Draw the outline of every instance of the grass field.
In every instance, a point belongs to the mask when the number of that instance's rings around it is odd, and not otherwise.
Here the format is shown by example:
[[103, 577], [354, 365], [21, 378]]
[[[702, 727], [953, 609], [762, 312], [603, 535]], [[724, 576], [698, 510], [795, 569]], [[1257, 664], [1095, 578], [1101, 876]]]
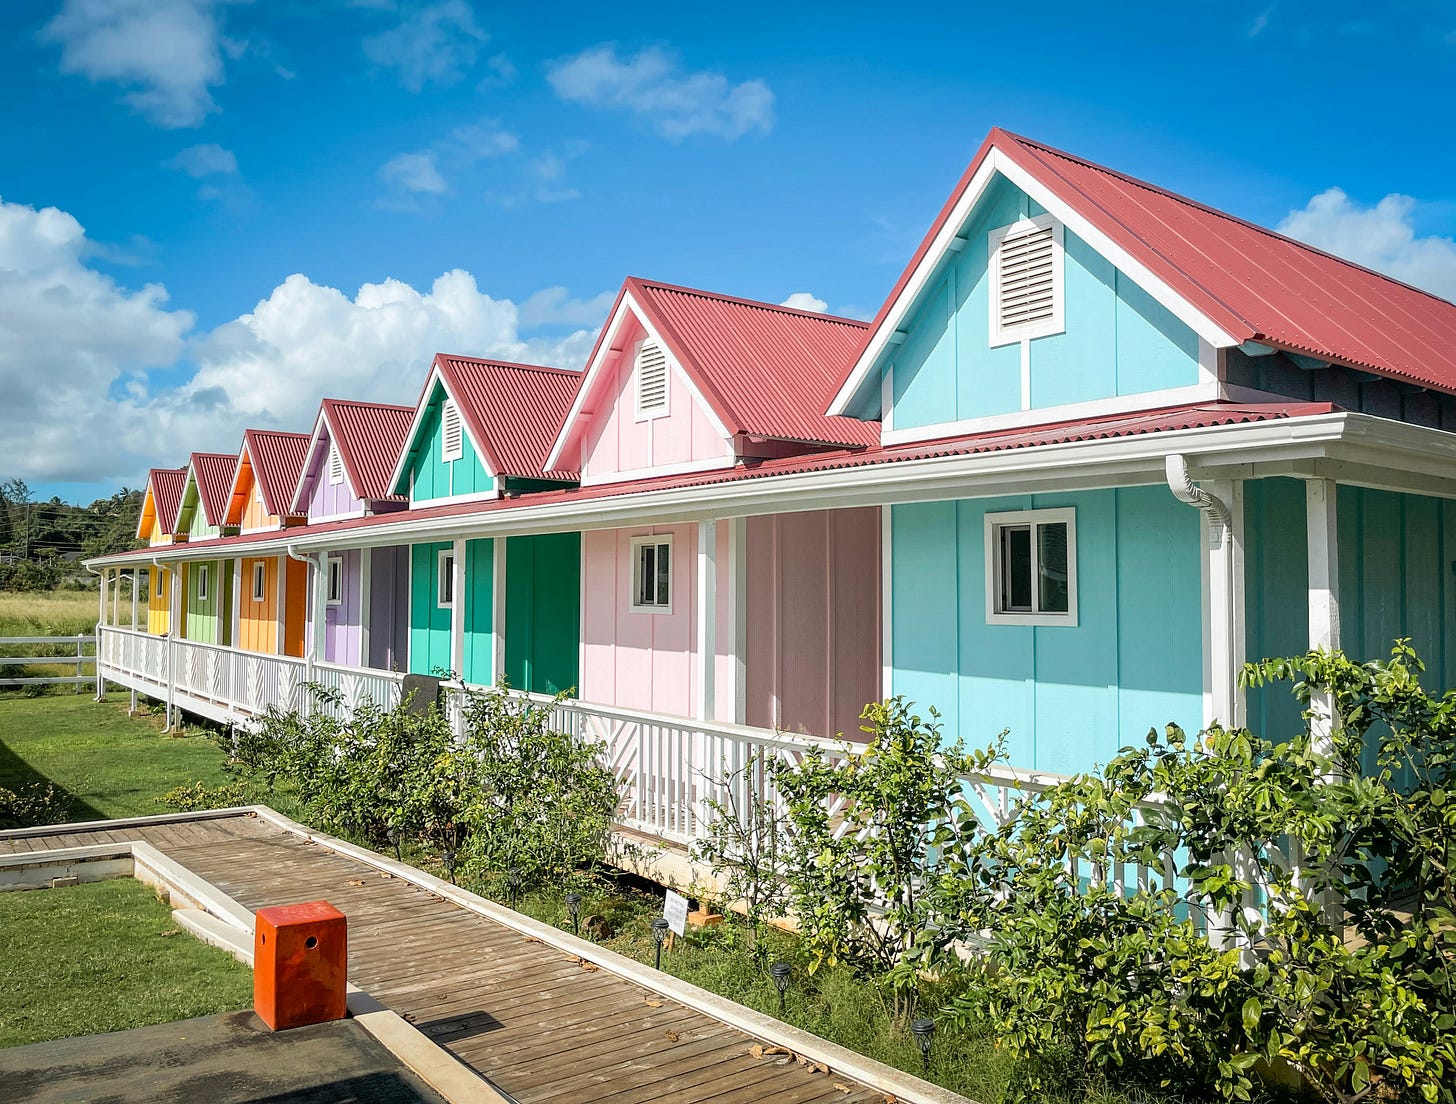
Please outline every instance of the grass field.
[[97, 621], [98, 609], [98, 595], [92, 592], [58, 591], [37, 593], [0, 592], [0, 637], [75, 635], [93, 633]]
[[127, 877], [65, 888], [0, 893], [0, 932], [4, 933], [5, 950], [0, 956], [0, 1048], [46, 1040], [126, 1029], [247, 1008], [252, 1000], [251, 972], [227, 953], [206, 945], [174, 926], [169, 908], [148, 888]]
[[127, 695], [113, 694], [102, 704], [93, 703], [91, 696], [61, 693], [32, 698], [0, 694], [0, 787], [15, 790], [27, 783], [54, 784], [66, 805], [66, 820], [84, 820], [164, 813], [156, 798], [178, 786], [199, 782], [211, 788], [226, 783], [223, 752], [201, 729], [186, 729], [174, 734], [161, 734], [161, 718], [144, 715], [131, 719], [126, 712]]

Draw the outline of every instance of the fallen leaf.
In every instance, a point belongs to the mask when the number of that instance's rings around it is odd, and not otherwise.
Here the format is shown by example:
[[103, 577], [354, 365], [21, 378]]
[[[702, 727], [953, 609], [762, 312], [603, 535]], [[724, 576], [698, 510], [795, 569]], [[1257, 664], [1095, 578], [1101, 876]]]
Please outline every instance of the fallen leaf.
[[526, 936], [523, 941], [529, 943], [540, 943], [542, 942], [539, 938], [531, 936]]
[[597, 971], [599, 967], [593, 963], [582, 961], [580, 964], [582, 969], [589, 972]]
[[664, 1033], [665, 1037], [671, 1042], [676, 1042], [679, 1040], [680, 1036], [678, 1032], [671, 1030], [666, 1030]]
[[406, 1022], [415, 1022], [416, 1016], [412, 1013], [404, 1013], [402, 1017]]
[[663, 1007], [663, 1001], [648, 998], [644, 998], [645, 1002], [649, 1007], [658, 1008]]
[[765, 1055], [765, 1050], [763, 1046], [758, 1044], [751, 1045], [748, 1052], [751, 1057], [761, 1060]]
[[157, 934], [163, 937], [173, 937], [182, 934], [182, 930], [174, 928], [174, 929], [165, 930]]
[[853, 1091], [852, 1088], [841, 1083], [835, 1082], [834, 1087], [835, 1089], [843, 1094], [849, 1095]]
[[345, 883], [347, 887], [362, 887], [365, 883], [363, 879], [351, 879]]
[[380, 877], [383, 879], [390, 879], [394, 878], [394, 874], [387, 872], [380, 872]]

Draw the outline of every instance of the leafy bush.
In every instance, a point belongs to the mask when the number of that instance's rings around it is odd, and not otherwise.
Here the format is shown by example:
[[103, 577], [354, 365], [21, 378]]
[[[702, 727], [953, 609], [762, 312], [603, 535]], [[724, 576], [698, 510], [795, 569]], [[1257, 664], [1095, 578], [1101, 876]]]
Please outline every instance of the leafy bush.
[[177, 812], [192, 812], [234, 807], [247, 804], [247, 788], [238, 782], [231, 782], [219, 787], [208, 787], [203, 781], [176, 786], [156, 799], [158, 804]]
[[69, 794], [48, 782], [21, 783], [16, 790], [0, 787], [0, 829], [24, 828], [63, 822], [70, 818], [73, 803]]

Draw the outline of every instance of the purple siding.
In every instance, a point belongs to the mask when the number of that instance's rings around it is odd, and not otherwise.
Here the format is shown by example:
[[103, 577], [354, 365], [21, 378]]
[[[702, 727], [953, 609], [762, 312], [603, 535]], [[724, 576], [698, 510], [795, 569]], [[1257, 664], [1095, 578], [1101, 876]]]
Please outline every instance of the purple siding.
[[378, 669], [408, 671], [407, 647], [409, 612], [409, 548], [405, 546], [376, 547], [371, 551], [370, 592], [370, 632], [368, 666]]
[[315, 519], [333, 516], [363, 514], [363, 502], [352, 493], [347, 477], [336, 485], [329, 481], [329, 457], [331, 451], [328, 430], [326, 424], [320, 433], [318, 444], [313, 451], [313, 466], [305, 472], [303, 478], [310, 486], [307, 501], [307, 516]]
[[[330, 558], [338, 557], [343, 563], [341, 602], [326, 606], [324, 641], [322, 659], [327, 662], [351, 666], [361, 666], [362, 616], [362, 599], [360, 553], [357, 549], [330, 553]], [[306, 630], [311, 640], [313, 635], [314, 603], [311, 599], [308, 603]]]

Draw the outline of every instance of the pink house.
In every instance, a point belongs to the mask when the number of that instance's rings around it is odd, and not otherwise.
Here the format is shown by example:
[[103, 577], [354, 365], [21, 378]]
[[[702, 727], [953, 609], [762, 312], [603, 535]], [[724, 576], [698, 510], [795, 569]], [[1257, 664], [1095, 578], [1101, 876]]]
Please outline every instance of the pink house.
[[[880, 511], [870, 507], [716, 519], [584, 532], [582, 550], [581, 698], [601, 704], [816, 733], [857, 735], [859, 710], [880, 694]], [[822, 414], [863, 342], [867, 327], [860, 322], [635, 279], [626, 281], [588, 363], [585, 377], [547, 465], [580, 470], [582, 486], [649, 484], [656, 477], [751, 471], [764, 460], [872, 445], [878, 438], [878, 425]]]

